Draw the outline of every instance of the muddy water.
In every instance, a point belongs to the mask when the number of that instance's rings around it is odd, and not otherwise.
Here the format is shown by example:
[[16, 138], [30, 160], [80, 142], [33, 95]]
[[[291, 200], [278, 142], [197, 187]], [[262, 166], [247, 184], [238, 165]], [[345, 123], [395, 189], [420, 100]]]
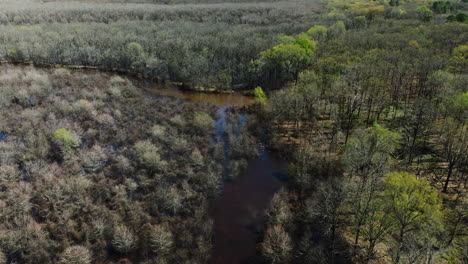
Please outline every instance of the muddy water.
[[181, 90], [174, 86], [169, 86], [163, 87], [159, 86], [155, 87], [147, 88], [147, 90], [159, 96], [169, 96], [178, 98], [193, 102], [203, 102], [210, 103], [219, 107], [226, 107], [237, 106], [235, 107], [245, 106], [254, 103], [253, 97], [246, 96], [236, 92], [232, 93], [225, 94], [205, 93], [186, 91]]
[[[214, 220], [214, 231], [212, 257], [209, 264], [247, 264], [260, 263], [257, 246], [261, 238], [259, 233], [266, 221], [265, 211], [268, 207], [273, 196], [281, 187], [280, 179], [285, 176], [287, 163], [266, 150], [259, 145], [257, 147], [259, 154], [258, 158], [250, 161], [245, 172], [235, 179], [225, 181], [222, 193], [213, 205], [211, 215]], [[206, 102], [218, 106], [217, 117], [215, 124], [216, 140], [223, 140], [224, 128], [226, 121], [226, 109], [231, 106], [239, 107], [248, 105], [254, 102], [252, 98], [237, 93], [229, 94], [206, 94], [181, 91], [174, 87], [167, 88], [154, 88], [148, 89], [154, 94], [160, 96], [170, 96], [194, 102]], [[240, 116], [240, 124], [247, 122], [245, 116]], [[230, 148], [226, 143], [225, 147]], [[229, 167], [225, 163], [225, 168]]]

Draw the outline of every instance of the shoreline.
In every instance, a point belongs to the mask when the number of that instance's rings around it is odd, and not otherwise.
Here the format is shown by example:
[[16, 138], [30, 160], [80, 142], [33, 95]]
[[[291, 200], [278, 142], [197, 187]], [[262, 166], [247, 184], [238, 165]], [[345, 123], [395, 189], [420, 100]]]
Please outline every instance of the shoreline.
[[[74, 70], [97, 71], [110, 73], [114, 73], [131, 77], [136, 79], [154, 82], [160, 84], [168, 85], [172, 85], [183, 91], [211, 94], [226, 94], [239, 93], [245, 96], [251, 96], [251, 89], [238, 89], [220, 90], [216, 88], [211, 87], [197, 86], [190, 85], [190, 83], [184, 82], [180, 82], [163, 79], [156, 77], [150, 77], [146, 76], [141, 73], [136, 72], [126, 69], [114, 67], [110, 68], [97, 66], [83, 65], [54, 64], [41, 62], [27, 61], [11, 61], [1, 60], [0, 65], [27, 66], [50, 69], [57, 69], [61, 68]], [[234, 87], [245, 87], [244, 83], [239, 85], [235, 85]]]

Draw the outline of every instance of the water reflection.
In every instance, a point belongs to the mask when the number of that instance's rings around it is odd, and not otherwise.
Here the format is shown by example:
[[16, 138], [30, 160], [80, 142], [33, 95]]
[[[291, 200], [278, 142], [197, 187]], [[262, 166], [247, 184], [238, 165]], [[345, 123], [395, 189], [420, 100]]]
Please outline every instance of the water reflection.
[[[222, 264], [261, 263], [256, 246], [261, 238], [260, 232], [266, 221], [265, 211], [268, 207], [273, 196], [281, 187], [281, 179], [285, 178], [287, 165], [286, 161], [274, 155], [259, 145], [257, 149], [259, 154], [258, 158], [249, 161], [246, 171], [239, 175], [235, 180], [225, 181], [221, 196], [213, 204], [211, 215], [214, 220], [214, 231], [212, 257], [209, 264]], [[215, 142], [223, 144], [225, 161], [223, 174], [228, 176], [229, 160], [229, 143], [224, 137], [227, 119], [227, 109], [232, 106], [241, 107], [254, 103], [253, 98], [245, 96], [239, 93], [225, 94], [211, 94], [182, 91], [175, 87], [147, 86], [144, 88], [157, 97], [162, 96], [169, 96], [193, 102], [205, 102], [218, 106], [217, 117], [215, 124]], [[238, 129], [234, 132], [239, 133], [247, 121], [246, 116], [240, 115]]]
[[152, 87], [146, 84], [146, 89], [152, 93], [159, 96], [169, 96], [193, 102], [201, 102], [210, 103], [217, 106], [223, 107], [227, 107], [234, 106], [239, 107], [249, 105], [254, 103], [254, 97], [246, 96], [238, 92], [223, 94], [205, 93], [185, 91], [181, 90], [174, 86], [159, 86], [155, 87], [154, 84]]

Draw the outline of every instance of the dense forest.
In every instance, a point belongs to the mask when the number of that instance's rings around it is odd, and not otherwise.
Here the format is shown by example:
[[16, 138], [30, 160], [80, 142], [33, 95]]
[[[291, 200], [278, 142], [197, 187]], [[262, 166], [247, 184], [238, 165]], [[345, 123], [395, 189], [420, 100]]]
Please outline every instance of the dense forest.
[[221, 89], [229, 89], [234, 86], [243, 87], [252, 84], [249, 63], [258, 53], [271, 47], [277, 42], [281, 34], [296, 34], [306, 30], [312, 23], [317, 4], [305, 2], [243, 3], [169, 5], [135, 4], [112, 4], [65, 2], [34, 3], [28, 4], [20, 1], [2, 5], [0, 12], [0, 60], [15, 62], [31, 61], [35, 63], [94, 66], [105, 68], [120, 68], [152, 77], [186, 83], [191, 86], [206, 86]]
[[[25, 1], [0, 1], [0, 145], [0, 263], [211, 263], [214, 218], [210, 217], [210, 205], [221, 195], [225, 180], [234, 181], [258, 155], [257, 144], [284, 157], [289, 162], [288, 173], [263, 216], [265, 220], [258, 232], [258, 263], [467, 263], [468, 255], [466, 182], [468, 167], [468, 5], [466, 1], [383, 0], [379, 1], [330, 0], [320, 4], [314, 1], [195, 1], [183, 0]], [[256, 104], [228, 110], [206, 103], [198, 103], [152, 94], [138, 85], [141, 80], [161, 79], [179, 83], [185, 88], [210, 87], [222, 93], [240, 89], [254, 96]], [[139, 78], [129, 78], [117, 74], [64, 69], [68, 66], [129, 73]], [[226, 118], [216, 114], [220, 109], [225, 110]], [[216, 125], [225, 122], [222, 132]], [[59, 69], [37, 69], [42, 66]]]
[[[274, 197], [268, 214], [270, 218], [261, 247], [264, 256], [271, 263], [467, 263], [467, 213], [466, 192], [468, 153], [467, 120], [468, 116], [468, 45], [467, 3], [455, 1], [443, 2], [392, 1], [388, 2], [331, 1], [327, 4], [329, 12], [320, 19], [322, 25], [317, 25], [295, 38], [291, 37], [289, 44], [280, 44], [259, 55], [260, 75], [267, 81], [283, 81], [285, 88], [269, 93], [269, 100], [263, 100], [264, 113], [259, 116], [259, 125], [270, 124], [266, 134], [272, 148], [285, 149], [295, 155], [290, 170], [290, 178], [283, 190]], [[305, 39], [311, 40], [312, 56], [300, 61], [307, 53], [294, 52], [293, 46], [304, 47]], [[302, 63], [284, 65], [284, 54], [288, 54], [290, 61]]]
[[[122, 77], [98, 73], [74, 74], [62, 69], [47, 71], [29, 69], [3, 68], [1, 74], [0, 160], [0, 263], [91, 263], [102, 263], [112, 257], [124, 256], [138, 263], [149, 260], [153, 263], [206, 263], [210, 255], [211, 223], [207, 213], [209, 199], [217, 196], [222, 185], [224, 160], [223, 141], [213, 142], [212, 126], [215, 109], [209, 104], [192, 104], [170, 98], [153, 99]], [[231, 163], [245, 164], [244, 160], [256, 154], [250, 147], [252, 139], [247, 133], [233, 134], [240, 129], [235, 121], [231, 123], [230, 145], [237, 145], [233, 154], [228, 153]]]

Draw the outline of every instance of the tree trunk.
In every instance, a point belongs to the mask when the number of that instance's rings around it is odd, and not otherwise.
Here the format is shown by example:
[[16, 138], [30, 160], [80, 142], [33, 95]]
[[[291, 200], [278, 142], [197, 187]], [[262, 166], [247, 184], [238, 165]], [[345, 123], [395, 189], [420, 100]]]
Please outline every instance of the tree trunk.
[[453, 162], [449, 162], [448, 172], [446, 180], [444, 185], [443, 192], [446, 193], [447, 193], [448, 186], [450, 181], [450, 179], [452, 175], [454, 164]]
[[404, 227], [401, 227], [400, 229], [398, 242], [398, 246], [395, 258], [395, 263], [400, 263], [400, 257], [403, 246], [404, 231]]

